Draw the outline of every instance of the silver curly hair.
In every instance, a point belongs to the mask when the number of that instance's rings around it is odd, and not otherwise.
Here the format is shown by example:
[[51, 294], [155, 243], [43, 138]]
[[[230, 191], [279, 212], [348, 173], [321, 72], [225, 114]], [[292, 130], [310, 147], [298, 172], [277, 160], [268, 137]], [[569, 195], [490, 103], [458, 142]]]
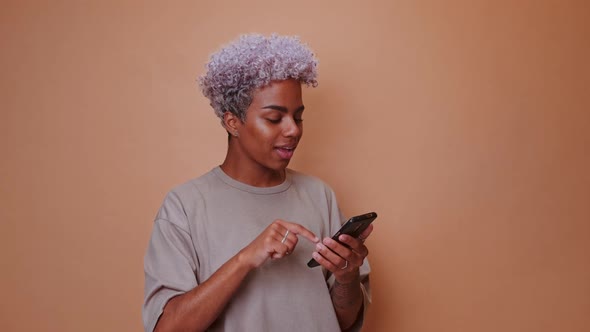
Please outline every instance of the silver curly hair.
[[313, 53], [307, 46], [301, 43], [298, 37], [292, 36], [281, 36], [274, 34], [268, 37], [257, 34], [241, 35], [239, 38], [212, 55], [206, 66], [207, 72], [198, 79], [202, 92], [209, 100], [217, 116], [222, 119], [225, 112], [230, 112], [238, 116], [241, 120], [245, 121], [246, 111], [252, 100], [252, 92], [256, 89], [264, 86], [275, 80], [297, 79], [304, 85], [317, 87], [317, 68], [318, 62]]

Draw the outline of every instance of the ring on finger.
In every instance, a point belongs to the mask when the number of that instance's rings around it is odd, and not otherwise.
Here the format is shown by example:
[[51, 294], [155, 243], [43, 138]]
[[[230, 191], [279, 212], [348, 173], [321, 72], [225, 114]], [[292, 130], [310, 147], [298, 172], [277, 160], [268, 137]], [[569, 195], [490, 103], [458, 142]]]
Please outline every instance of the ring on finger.
[[348, 266], [348, 262], [349, 261], [345, 260], [345, 264], [344, 267], [341, 268], [341, 270], [343, 270], [347, 268]]
[[281, 243], [284, 243], [286, 241], [287, 237], [290, 232], [291, 231], [287, 230], [283, 237], [281, 241]]

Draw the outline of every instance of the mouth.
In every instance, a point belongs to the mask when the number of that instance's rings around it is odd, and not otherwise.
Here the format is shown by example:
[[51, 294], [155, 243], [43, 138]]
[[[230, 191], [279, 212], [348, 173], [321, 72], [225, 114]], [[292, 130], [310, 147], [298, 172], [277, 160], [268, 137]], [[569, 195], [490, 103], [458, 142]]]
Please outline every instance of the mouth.
[[296, 148], [296, 146], [295, 145], [292, 145], [288, 146], [279, 146], [275, 147], [275, 149], [281, 159], [290, 160], [292, 157]]

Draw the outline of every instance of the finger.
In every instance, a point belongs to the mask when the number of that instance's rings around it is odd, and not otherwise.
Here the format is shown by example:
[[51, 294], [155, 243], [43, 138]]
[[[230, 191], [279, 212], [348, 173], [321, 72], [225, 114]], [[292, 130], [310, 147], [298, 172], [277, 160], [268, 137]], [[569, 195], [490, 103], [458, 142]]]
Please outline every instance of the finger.
[[368, 250], [364, 244], [364, 241], [358, 238], [355, 238], [348, 235], [341, 235], [338, 239], [340, 242], [346, 245], [351, 249], [356, 252], [362, 255], [362, 256], [366, 256], [368, 254]]
[[286, 221], [282, 220], [277, 220], [276, 222], [291, 232], [297, 235], [300, 235], [306, 238], [310, 241], [315, 243], [320, 241], [320, 239], [312, 232], [303, 226], [299, 224]]
[[291, 233], [289, 233], [286, 238], [285, 236], [284, 238], [284, 242], [282, 239], [281, 241], [284, 247], [285, 251], [285, 255], [288, 255], [294, 251], [296, 246], [298, 242], [298, 238], [295, 234]]
[[346, 260], [350, 261], [354, 259], [351, 256], [352, 251], [332, 240], [330, 240], [336, 243], [339, 248], [335, 248], [335, 246], [331, 247], [326, 246], [324, 243], [320, 243], [316, 244], [316, 251], [327, 260], [331, 262], [334, 266], [344, 266]]
[[289, 237], [289, 236], [293, 233], [281, 224], [277, 222], [275, 222], [269, 227], [271, 230], [270, 237], [279, 242], [282, 243], [286, 242]]
[[360, 240], [351, 238], [354, 242], [360, 243], [360, 247], [358, 247], [354, 250], [330, 238], [325, 238], [323, 242], [327, 249], [333, 252], [337, 255], [350, 263], [354, 266], [359, 266], [363, 264], [364, 259], [368, 253], [368, 249], [363, 245]]
[[298, 242], [298, 238], [295, 234], [291, 233], [287, 236], [287, 237], [283, 243], [284, 244], [287, 246], [288, 250], [292, 252], [295, 248]]
[[286, 245], [292, 250], [297, 243], [298, 241], [298, 238], [296, 234], [288, 229], [283, 227], [282, 225], [279, 225], [273, 234], [273, 238], [279, 242], [280, 242]]
[[278, 242], [274, 242], [276, 243], [272, 251], [271, 258], [274, 259], [282, 258], [288, 255], [292, 252], [292, 250], [287, 244]]
[[[369, 237], [373, 230], [373, 224], [371, 224], [356, 238], [359, 240], [362, 242], [363, 242]], [[342, 242], [347, 242], [346, 239], [351, 238], [355, 238], [351, 236], [346, 234], [344, 234], [339, 236], [338, 240]]]
[[291, 233], [287, 228], [284, 232], [284, 234], [282, 234], [280, 230], [278, 233], [279, 238], [280, 236], [280, 240], [279, 240], [281, 243], [285, 243], [286, 242], [288, 238]]
[[275, 231], [271, 237], [272, 239], [272, 248], [273, 246], [271, 257], [274, 259], [281, 258], [288, 255], [293, 252], [298, 242], [298, 237], [293, 233], [285, 229], [285, 234], [281, 234], [280, 231]]
[[341, 266], [337, 265], [338, 263], [333, 262], [329, 260], [321, 254], [318, 252], [314, 252], [313, 251], [312, 256], [321, 266], [325, 268], [329, 271], [333, 273], [339, 272], [338, 271], [342, 268], [340, 267], [345, 266], [345, 261], [340, 258], [340, 262]]
[[275, 252], [271, 255], [271, 259], [279, 259], [284, 257], [290, 254], [290, 252], [286, 251], [282, 252]]
[[364, 241], [365, 240], [369, 237], [373, 230], [373, 224], [371, 224], [360, 234], [359, 239], [360, 239]]
[[[265, 249], [267, 253], [269, 258], [276, 259], [281, 258], [285, 256], [286, 252], [290, 251], [289, 246], [290, 244], [287, 239], [290, 234], [287, 234], [287, 237], [285, 237], [286, 230], [281, 231], [277, 225], [273, 225], [273, 227], [269, 228], [270, 233], [267, 234], [264, 243]], [[283, 242], [283, 237], [285, 239]]]

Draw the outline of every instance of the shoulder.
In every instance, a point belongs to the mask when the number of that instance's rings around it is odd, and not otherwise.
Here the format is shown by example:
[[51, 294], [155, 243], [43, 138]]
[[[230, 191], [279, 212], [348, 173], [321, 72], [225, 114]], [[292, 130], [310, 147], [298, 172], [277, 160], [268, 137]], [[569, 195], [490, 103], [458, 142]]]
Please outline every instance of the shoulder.
[[326, 223], [328, 225], [326, 235], [333, 233], [340, 227], [343, 217], [340, 211], [338, 201], [334, 190], [325, 182], [317, 177], [304, 174], [300, 172], [288, 169], [289, 173], [291, 177], [293, 185], [299, 193], [305, 192], [313, 205], [317, 207], [324, 217], [323, 219]]
[[156, 218], [166, 220], [185, 230], [186, 226], [186, 218], [190, 215], [203, 204], [203, 193], [211, 190], [215, 185], [215, 177], [211, 171], [197, 178], [188, 181], [172, 188], [165, 196]]
[[185, 182], [172, 188], [167, 194], [166, 198], [176, 199], [185, 202], [187, 201], [192, 202], [196, 199], [198, 199], [210, 192], [219, 188], [222, 182], [215, 174], [214, 169], [198, 177]]
[[307, 191], [321, 193], [327, 196], [330, 200], [335, 197], [333, 189], [325, 182], [317, 177], [313, 176], [297, 171], [291, 169], [287, 169], [291, 178], [292, 184], [299, 188], [303, 188]]
[[292, 182], [301, 185], [314, 186], [318, 186], [327, 188], [331, 188], [324, 181], [317, 177], [303, 173], [302, 172], [291, 169], [287, 169], [288, 174], [291, 178]]

